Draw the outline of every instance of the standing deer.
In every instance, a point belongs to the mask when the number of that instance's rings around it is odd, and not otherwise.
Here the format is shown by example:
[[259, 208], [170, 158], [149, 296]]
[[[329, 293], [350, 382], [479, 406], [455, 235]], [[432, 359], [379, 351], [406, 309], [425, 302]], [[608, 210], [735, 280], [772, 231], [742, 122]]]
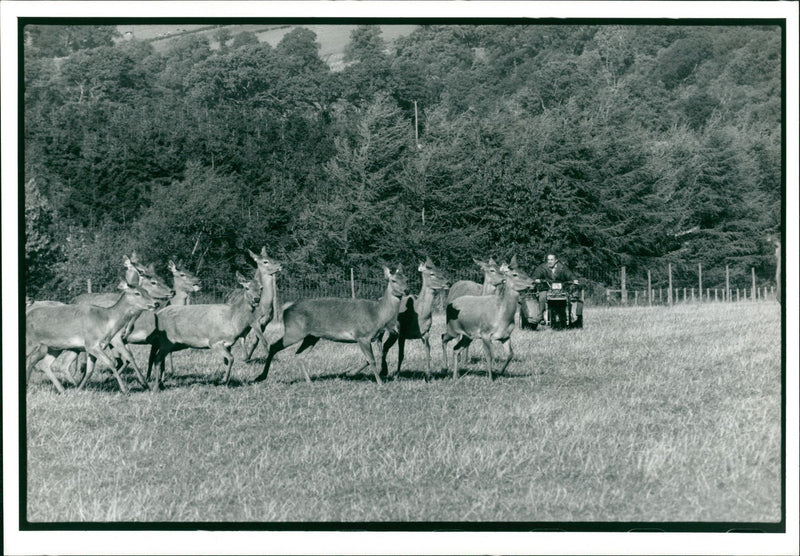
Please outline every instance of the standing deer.
[[[263, 245], [260, 256], [248, 250], [249, 255], [257, 263], [257, 269], [256, 274], [262, 286], [261, 297], [257, 311], [257, 318], [252, 327], [259, 327], [263, 335], [268, 324], [273, 320], [274, 314], [274, 306], [276, 294], [276, 273], [282, 270], [281, 264], [273, 260], [270, 260], [267, 254], [265, 245]], [[255, 338], [251, 348], [247, 347], [247, 335], [242, 340], [245, 354], [244, 361], [248, 362], [257, 348], [259, 341], [259, 336], [254, 334]]]
[[[155, 310], [157, 303], [142, 287], [132, 287], [122, 281], [119, 286], [123, 293], [115, 304], [108, 308], [89, 305], [54, 305], [32, 306], [26, 313], [26, 371], [28, 379], [34, 366], [49, 353], [59, 353], [66, 350], [87, 352], [87, 370], [79, 386], [81, 390], [85, 386], [95, 367], [96, 360], [111, 369], [123, 393], [129, 392], [115, 364], [104, 351], [112, 337], [143, 311]], [[48, 367], [45, 371], [59, 392], [63, 392], [63, 388]]]
[[407, 296], [402, 298], [398, 315], [398, 325], [397, 330], [391, 329], [388, 337], [383, 345], [381, 375], [388, 374], [386, 358], [387, 353], [394, 343], [398, 341], [398, 357], [396, 374], [399, 375], [404, 356], [405, 340], [410, 339], [421, 339], [426, 352], [426, 381], [430, 380], [431, 374], [431, 361], [429, 335], [432, 322], [432, 310], [435, 292], [448, 287], [448, 280], [428, 257], [418, 268], [422, 276], [422, 287], [418, 296]]
[[[188, 348], [197, 349], [210, 349], [221, 355], [227, 367], [224, 377], [225, 385], [229, 384], [234, 359], [229, 348], [240, 338], [247, 334], [254, 319], [254, 312], [260, 300], [261, 286], [258, 280], [248, 280], [237, 272], [235, 277], [245, 290], [243, 295], [230, 304], [202, 304], [178, 306], [168, 306], [158, 313], [155, 342], [151, 350], [150, 362], [156, 366], [155, 383], [157, 389], [162, 387], [162, 376], [164, 369], [164, 360], [167, 354]], [[261, 335], [261, 331], [256, 326], [255, 331], [257, 335]], [[262, 335], [261, 340], [266, 342]]]
[[494, 360], [491, 345], [491, 341], [499, 341], [506, 347], [507, 356], [500, 370], [502, 375], [514, 354], [509, 341], [515, 325], [515, 315], [520, 296], [520, 292], [533, 286], [534, 282], [524, 271], [503, 265], [500, 270], [505, 278], [505, 286], [501, 295], [491, 296], [463, 296], [448, 304], [446, 308], [446, 316], [447, 328], [442, 337], [442, 346], [445, 364], [448, 362], [446, 346], [448, 342], [460, 337], [453, 349], [453, 358], [452, 371], [454, 379], [458, 378], [458, 352], [470, 344], [473, 340], [478, 338], [482, 341], [488, 357], [488, 372], [490, 380], [494, 380], [493, 369]]
[[[367, 360], [366, 364], [372, 368], [377, 384], [382, 384], [372, 347], [372, 342], [380, 342], [381, 335], [388, 326], [393, 326], [397, 319], [401, 299], [407, 292], [407, 281], [401, 264], [394, 272], [384, 266], [384, 275], [388, 282], [383, 296], [378, 300], [327, 298], [306, 299], [287, 306], [283, 311], [284, 336], [271, 345], [263, 371], [254, 381], [261, 382], [267, 378], [271, 362], [276, 353], [301, 341], [297, 354], [316, 344], [320, 338], [343, 343], [357, 343]], [[305, 380], [310, 383], [311, 378], [304, 367]]]
[[[470, 280], [462, 280], [453, 284], [449, 291], [445, 303], [445, 307], [454, 300], [465, 295], [473, 296], [486, 295], [492, 295], [496, 293], [498, 287], [504, 280], [502, 273], [500, 273], [497, 263], [490, 257], [488, 261], [484, 262], [474, 258], [473, 261], [483, 270], [484, 276], [484, 280], [482, 285]], [[463, 350], [462, 359], [464, 363], [469, 357], [469, 347]]]

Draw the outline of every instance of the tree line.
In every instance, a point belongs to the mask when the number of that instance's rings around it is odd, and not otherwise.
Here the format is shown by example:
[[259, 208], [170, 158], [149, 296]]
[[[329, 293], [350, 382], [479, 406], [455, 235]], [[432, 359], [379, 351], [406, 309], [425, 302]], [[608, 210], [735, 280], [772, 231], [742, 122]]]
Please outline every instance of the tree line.
[[552, 251], [582, 276], [610, 285], [624, 264], [629, 275], [671, 262], [677, 280], [704, 264], [707, 284], [722, 283], [726, 264], [733, 279], [749, 279], [752, 267], [764, 281], [775, 275], [767, 234], [780, 229], [782, 188], [781, 29], [770, 25], [423, 25], [388, 45], [378, 25], [361, 25], [350, 33], [342, 68], [334, 71], [320, 56], [318, 37], [310, 29], [295, 27], [274, 47], [248, 32], [219, 31], [215, 49], [203, 34], [186, 34], [157, 52], [148, 41], [122, 40], [114, 26], [27, 25], [24, 32], [25, 293], [36, 298], [64, 299], [85, 290], [87, 278], [99, 286], [117, 281], [123, 254], [136, 251], [162, 269], [170, 259], [180, 259], [210, 283], [233, 284], [234, 271], [247, 271], [246, 250], [265, 246], [290, 275], [324, 278], [354, 267], [361, 277], [380, 272], [380, 262], [418, 262], [428, 256], [455, 275], [474, 272], [472, 257], [518, 258], [530, 270]]

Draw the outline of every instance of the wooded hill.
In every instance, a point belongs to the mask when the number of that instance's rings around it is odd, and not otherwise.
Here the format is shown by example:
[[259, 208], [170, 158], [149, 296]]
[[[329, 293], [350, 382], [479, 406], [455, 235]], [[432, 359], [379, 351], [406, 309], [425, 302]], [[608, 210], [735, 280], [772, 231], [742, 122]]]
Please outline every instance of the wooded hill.
[[380, 273], [380, 261], [415, 264], [427, 255], [456, 277], [474, 273], [473, 257], [509, 258], [513, 254], [530, 270], [552, 250], [582, 276], [611, 285], [624, 264], [631, 284], [648, 268], [672, 266], [675, 279], [690, 278], [702, 262], [706, 285], [722, 284], [727, 264], [733, 280], [749, 282], [751, 266], [765, 282], [775, 274], [766, 234], [781, 229], [781, 30], [778, 26], [598, 25], [424, 25], [387, 47], [378, 26], [360, 26], [351, 33], [342, 71], [332, 71], [320, 57], [316, 34], [298, 26], [273, 47], [247, 31], [219, 37], [223, 47], [212, 51], [207, 37], [188, 33], [157, 53], [148, 41], [120, 41], [114, 26], [26, 26], [24, 56], [25, 241], [26, 293], [37, 298], [65, 298], [85, 290], [87, 278], [97, 285], [113, 284], [120, 274], [122, 255], [135, 250], [162, 269], [169, 259], [182, 259], [208, 283], [232, 284], [234, 270], [247, 270], [246, 249], [266, 248], [284, 263], [284, 275], [315, 279], [353, 268], [362, 276]]

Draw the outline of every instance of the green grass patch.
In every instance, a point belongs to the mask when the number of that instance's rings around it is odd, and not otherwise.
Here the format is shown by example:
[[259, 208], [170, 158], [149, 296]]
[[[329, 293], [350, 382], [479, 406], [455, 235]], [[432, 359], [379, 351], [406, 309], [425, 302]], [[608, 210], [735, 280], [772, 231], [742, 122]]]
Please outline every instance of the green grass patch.
[[[267, 383], [250, 385], [264, 363], [234, 363], [232, 387], [217, 386], [222, 367], [208, 351], [175, 353], [175, 375], [167, 375], [167, 390], [156, 394], [143, 391], [128, 374], [133, 393], [122, 396], [109, 372], [97, 372], [87, 389], [58, 395], [42, 373], [35, 373], [28, 388], [28, 518], [32, 521], [546, 521], [778, 521], [780, 517], [780, 312], [777, 303], [743, 303], [662, 308], [588, 309], [585, 329], [578, 331], [515, 331], [512, 337], [515, 356], [505, 375], [489, 383], [479, 345], [457, 382], [442, 371], [428, 384], [422, 380], [426, 363], [420, 341], [407, 342], [403, 373], [380, 388], [370, 373], [351, 374], [363, 363], [357, 346], [323, 342], [300, 356], [287, 349], [274, 360]], [[431, 350], [436, 367], [441, 367], [442, 318], [435, 319]], [[281, 327], [270, 325], [267, 336], [277, 339]], [[146, 362], [146, 349], [136, 348], [137, 361]], [[315, 380], [305, 383], [303, 365]]]

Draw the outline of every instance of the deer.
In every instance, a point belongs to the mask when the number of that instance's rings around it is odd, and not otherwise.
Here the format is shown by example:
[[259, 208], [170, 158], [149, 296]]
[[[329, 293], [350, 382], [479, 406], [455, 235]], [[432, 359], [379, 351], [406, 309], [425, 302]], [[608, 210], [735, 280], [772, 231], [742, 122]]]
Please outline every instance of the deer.
[[[267, 256], [266, 247], [262, 246], [260, 256], [248, 250], [249, 255], [256, 263], [257, 269], [255, 278], [259, 279], [262, 286], [262, 290], [256, 320], [253, 324], [253, 328], [259, 327], [263, 335], [268, 324], [274, 319], [274, 306], [276, 295], [276, 273], [282, 270], [282, 265]], [[247, 347], [247, 335], [242, 340], [244, 351], [244, 361], [248, 363], [260, 343], [259, 336], [255, 334], [255, 340], [250, 348]]]
[[[29, 379], [34, 366], [48, 354], [57, 354], [65, 350], [76, 351], [85, 351], [87, 355], [87, 371], [78, 387], [82, 390], [96, 367], [96, 361], [111, 369], [123, 394], [129, 390], [123, 381], [115, 363], [104, 351], [112, 337], [143, 311], [153, 311], [158, 303], [142, 288], [138, 286], [133, 287], [122, 281], [119, 286], [122, 294], [114, 305], [108, 308], [90, 305], [75, 305], [71, 304], [32, 306], [26, 312], [26, 378]], [[60, 393], [65, 391], [48, 367], [44, 370]]]
[[[148, 382], [143, 376], [127, 344], [134, 343], [146, 343], [147, 334], [143, 335], [141, 331], [148, 328], [151, 333], [154, 328], [155, 317], [152, 312], [144, 312], [130, 321], [127, 327], [114, 335], [110, 342], [114, 356], [124, 362], [120, 372], [124, 371], [129, 365], [133, 367], [137, 379], [144, 387], [149, 388]], [[125, 280], [130, 286], [139, 285], [160, 304], [165, 301], [173, 301], [176, 291], [167, 285], [160, 277], [156, 276], [152, 265], [148, 268], [140, 265], [132, 253], [132, 257], [124, 256], [124, 264], [126, 271]], [[73, 298], [73, 304], [90, 305], [109, 307], [119, 299], [119, 293], [109, 293], [85, 293]], [[77, 357], [73, 353], [67, 357]], [[64, 364], [71, 364], [70, 360]]]
[[[496, 293], [498, 287], [504, 280], [496, 262], [490, 257], [486, 262], [473, 258], [473, 261], [483, 270], [484, 276], [484, 280], [482, 285], [470, 280], [462, 280], [455, 282], [449, 290], [445, 303], [446, 306], [454, 300], [465, 295], [475, 296], [480, 295], [492, 295]], [[469, 350], [467, 347], [463, 352], [463, 356], [464, 362], [469, 358]]]
[[[181, 306], [190, 304], [192, 294], [201, 290], [202, 284], [195, 274], [191, 272], [182, 265], [178, 266], [173, 260], [169, 260], [167, 266], [173, 278], [173, 287], [175, 294], [169, 301], [169, 305]], [[152, 335], [155, 330], [155, 318], [144, 321], [144, 313], [134, 324], [134, 328], [125, 340], [129, 343], [148, 343], [152, 345]], [[151, 375], [152, 361], [149, 361], [146, 379], [150, 381]], [[172, 360], [172, 354], [170, 354], [170, 368], [174, 374], [174, 368]]]
[[[268, 356], [262, 372], [253, 382], [262, 382], [267, 378], [271, 362], [276, 353], [301, 341], [302, 343], [295, 353], [298, 354], [315, 345], [321, 338], [340, 343], [357, 343], [368, 362], [358, 372], [370, 365], [378, 385], [383, 384], [375, 360], [372, 344], [379, 341], [386, 328], [394, 326], [397, 320], [401, 299], [407, 292], [407, 280], [400, 264], [394, 272], [384, 265], [383, 270], [387, 285], [383, 296], [378, 300], [331, 298], [310, 298], [286, 305], [283, 311], [284, 332], [282, 337], [270, 346]], [[307, 370], [303, 368], [306, 381], [312, 383]]]
[[448, 282], [443, 274], [428, 257], [425, 262], [419, 264], [418, 270], [422, 276], [422, 284], [420, 292], [417, 296], [407, 296], [402, 298], [397, 321], [397, 329], [390, 329], [387, 340], [383, 343], [381, 375], [388, 374], [386, 355], [394, 343], [398, 342], [398, 357], [396, 375], [399, 375], [404, 356], [405, 342], [409, 339], [421, 339], [426, 353], [426, 383], [431, 377], [431, 361], [429, 335], [432, 322], [432, 311], [435, 292], [448, 288]]
[[446, 345], [455, 338], [460, 338], [453, 348], [452, 379], [458, 379], [458, 352], [466, 347], [475, 339], [480, 339], [483, 343], [488, 359], [488, 375], [490, 380], [494, 380], [493, 367], [492, 341], [498, 341], [506, 347], [507, 355], [498, 374], [503, 374], [514, 354], [509, 340], [515, 325], [515, 315], [521, 291], [533, 287], [534, 281], [522, 269], [511, 269], [506, 264], [499, 269], [504, 277], [504, 287], [501, 294], [492, 296], [461, 296], [446, 305], [446, 330], [442, 337], [442, 346], [445, 366], [448, 362]]
[[[224, 376], [224, 385], [229, 385], [234, 358], [230, 350], [231, 346], [249, 331], [254, 319], [254, 313], [260, 301], [261, 285], [257, 279], [248, 280], [237, 271], [236, 278], [245, 292], [230, 304], [201, 304], [177, 306], [173, 305], [166, 307], [157, 314], [157, 330], [151, 351], [148, 375], [153, 364], [155, 367], [155, 389], [163, 388], [162, 379], [166, 354], [185, 349], [210, 349], [222, 356], [224, 363], [227, 367]], [[261, 336], [261, 341], [268, 343], [258, 327], [254, 327], [255, 333]]]

